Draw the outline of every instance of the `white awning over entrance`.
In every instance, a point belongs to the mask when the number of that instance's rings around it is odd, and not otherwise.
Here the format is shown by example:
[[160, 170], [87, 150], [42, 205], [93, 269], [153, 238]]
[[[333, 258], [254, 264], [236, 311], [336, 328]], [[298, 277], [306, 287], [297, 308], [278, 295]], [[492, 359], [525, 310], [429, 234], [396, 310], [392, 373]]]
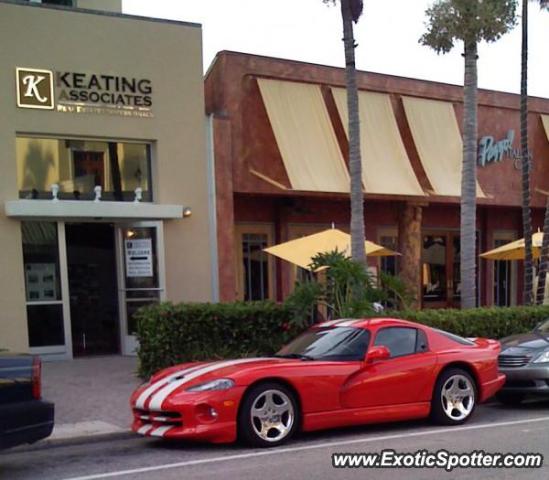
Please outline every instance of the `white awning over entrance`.
[[102, 219], [119, 220], [155, 220], [183, 218], [183, 206], [179, 205], [159, 204], [144, 202], [80, 201], [70, 200], [42, 200], [21, 199], [5, 202], [5, 210], [6, 216], [13, 218], [29, 219], [33, 218], [48, 219], [79, 219], [98, 220]]

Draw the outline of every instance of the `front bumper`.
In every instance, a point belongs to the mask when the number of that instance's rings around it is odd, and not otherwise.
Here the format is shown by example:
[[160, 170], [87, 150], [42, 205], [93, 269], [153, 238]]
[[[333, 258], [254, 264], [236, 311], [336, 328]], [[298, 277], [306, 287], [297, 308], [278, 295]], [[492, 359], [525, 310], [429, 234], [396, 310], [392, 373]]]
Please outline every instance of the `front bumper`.
[[206, 441], [216, 443], [224, 443], [235, 442], [237, 435], [237, 423], [238, 405], [246, 387], [234, 387], [228, 390], [190, 393], [192, 392], [182, 392], [166, 399], [163, 403], [161, 411], [153, 411], [145, 409], [136, 409], [132, 402], [133, 421], [131, 427], [134, 432], [144, 436], [184, 440]]
[[549, 364], [529, 364], [523, 367], [507, 368], [500, 368], [500, 371], [505, 374], [507, 379], [501, 393], [512, 393], [529, 394], [549, 396]]
[[5, 404], [0, 404], [0, 449], [8, 448], [23, 444], [30, 444], [47, 437], [51, 434], [54, 424], [54, 404], [49, 402], [38, 400], [30, 400], [21, 402]]

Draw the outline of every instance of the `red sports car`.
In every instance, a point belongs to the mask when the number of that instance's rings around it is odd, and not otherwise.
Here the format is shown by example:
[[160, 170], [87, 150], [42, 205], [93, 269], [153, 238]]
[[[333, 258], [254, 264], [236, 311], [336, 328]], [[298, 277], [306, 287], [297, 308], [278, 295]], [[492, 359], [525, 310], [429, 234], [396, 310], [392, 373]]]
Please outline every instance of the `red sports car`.
[[309, 431], [352, 425], [428, 417], [439, 423], [450, 425], [461, 424], [471, 417], [476, 405], [495, 394], [504, 383], [506, 377], [498, 372], [497, 359], [501, 344], [494, 340], [480, 339], [470, 340], [405, 320], [376, 318], [359, 320], [335, 320], [316, 325], [298, 337], [271, 357], [182, 364], [160, 371], [133, 393], [130, 401], [133, 412], [132, 430], [141, 435], [177, 439], [207, 440], [213, 442], [232, 442], [239, 438], [254, 446], [275, 446], [287, 440], [298, 430]]

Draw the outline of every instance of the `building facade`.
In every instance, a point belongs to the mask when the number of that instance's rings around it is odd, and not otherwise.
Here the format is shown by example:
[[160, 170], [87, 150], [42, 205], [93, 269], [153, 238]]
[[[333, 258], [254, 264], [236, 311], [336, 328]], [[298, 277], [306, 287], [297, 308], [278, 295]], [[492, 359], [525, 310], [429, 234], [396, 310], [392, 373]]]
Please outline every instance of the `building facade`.
[[[205, 79], [207, 114], [212, 125], [216, 174], [220, 299], [225, 300], [284, 299], [301, 273], [293, 267], [262, 252], [262, 248], [335, 226], [347, 231], [350, 219], [347, 158], [348, 144], [344, 69], [231, 52], [219, 52]], [[459, 246], [463, 87], [360, 71], [358, 76], [367, 238], [403, 253], [400, 257], [369, 261], [372, 268], [402, 276], [423, 307], [460, 307]], [[519, 97], [512, 94], [481, 90], [479, 94], [479, 145], [477, 199], [477, 239], [479, 253], [521, 237], [519, 127]], [[532, 211], [534, 230], [541, 226], [549, 185], [549, 99], [530, 98], [529, 137], [532, 159]], [[478, 261], [478, 305], [513, 305], [520, 302], [522, 275], [520, 263]]]
[[4, 46], [0, 63], [0, 143], [1, 149], [0, 208], [1, 286], [0, 348], [33, 352], [59, 359], [85, 354], [132, 353], [136, 346], [134, 313], [140, 306], [166, 299], [177, 301], [209, 301], [217, 299], [216, 234], [204, 107], [201, 25], [122, 15], [119, 0], [79, 0], [75, 2], [42, 2], [0, 1], [0, 43]]

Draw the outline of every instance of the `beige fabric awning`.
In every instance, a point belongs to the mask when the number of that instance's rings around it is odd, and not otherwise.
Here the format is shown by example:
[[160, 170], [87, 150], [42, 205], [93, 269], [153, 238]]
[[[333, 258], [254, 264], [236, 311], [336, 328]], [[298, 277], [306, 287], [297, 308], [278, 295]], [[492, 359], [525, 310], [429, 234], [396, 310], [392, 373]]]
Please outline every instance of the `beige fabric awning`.
[[[406, 195], [425, 195], [412, 168], [399, 131], [389, 95], [379, 93], [360, 91], [359, 96], [360, 127], [363, 183], [367, 193]], [[345, 130], [348, 136], [348, 116], [346, 90], [341, 88], [333, 88], [332, 92]]]
[[271, 125], [292, 187], [296, 190], [328, 192], [348, 192], [350, 184], [349, 176], [322, 95], [320, 87], [316, 85], [258, 78], [258, 84]]
[[[461, 196], [461, 176], [463, 152], [463, 147], [461, 135], [455, 114], [453, 104], [449, 102], [402, 96], [403, 102], [406, 115], [422, 165], [430, 182], [434, 189], [434, 193], [439, 195], [456, 196]], [[477, 181], [477, 197], [485, 197], [485, 196]]]

